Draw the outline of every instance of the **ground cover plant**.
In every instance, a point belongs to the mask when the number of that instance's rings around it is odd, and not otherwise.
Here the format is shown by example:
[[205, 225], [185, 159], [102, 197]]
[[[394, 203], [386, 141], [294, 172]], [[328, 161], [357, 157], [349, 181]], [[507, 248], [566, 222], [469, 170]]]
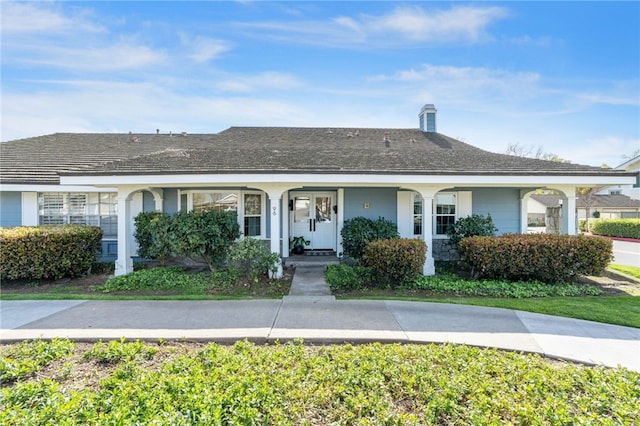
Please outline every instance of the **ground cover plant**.
[[[456, 345], [430, 345], [370, 344], [358, 346], [306, 346], [300, 341], [263, 347], [242, 341], [230, 346], [176, 342], [147, 343], [117, 341], [105, 343], [68, 343], [74, 351], [64, 360], [50, 360], [35, 372], [26, 372], [4, 384], [0, 392], [0, 423], [8, 425], [74, 424], [155, 424], [159, 425], [222, 424], [337, 425], [378, 424], [410, 425], [473, 424], [637, 424], [640, 420], [640, 374], [628, 370], [585, 366], [547, 360], [539, 356]], [[8, 351], [26, 358], [31, 357], [39, 343], [31, 342], [19, 347], [5, 346], [0, 351], [3, 358]]]

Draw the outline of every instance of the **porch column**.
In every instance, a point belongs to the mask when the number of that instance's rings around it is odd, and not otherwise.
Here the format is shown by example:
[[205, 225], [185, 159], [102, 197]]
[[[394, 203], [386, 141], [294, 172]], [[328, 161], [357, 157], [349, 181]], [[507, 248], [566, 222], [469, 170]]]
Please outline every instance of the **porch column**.
[[115, 263], [115, 270], [114, 274], [117, 276], [126, 274], [133, 271], [133, 262], [131, 256], [131, 250], [129, 241], [129, 237], [131, 233], [130, 219], [131, 208], [130, 204], [131, 196], [131, 191], [119, 187], [117, 199], [118, 243], [118, 257]]
[[[269, 192], [268, 194], [270, 202], [270, 209], [269, 213], [271, 233], [270, 238], [270, 248], [271, 252], [279, 254], [282, 259], [282, 255], [280, 246], [281, 224], [282, 211], [281, 206], [281, 197], [282, 193], [274, 192]], [[283, 277], [282, 261], [278, 262], [278, 263], [276, 272], [269, 272], [270, 277], [273, 278], [278, 279]]]
[[563, 231], [568, 235], [577, 235], [576, 212], [576, 201], [577, 197], [573, 196], [567, 195], [566, 200], [563, 204], [562, 208], [562, 212]]
[[282, 250], [281, 257], [286, 259], [289, 255], [289, 237], [288, 239], [289, 231], [289, 221], [287, 216], [288, 212], [289, 200], [289, 191], [284, 191], [282, 198], [281, 208], [282, 224], [282, 243], [281, 248]]
[[423, 268], [423, 275], [435, 275], [435, 265], [433, 255], [433, 205], [434, 195], [429, 195], [421, 194], [423, 204], [422, 215], [422, 239], [427, 245], [426, 259]]

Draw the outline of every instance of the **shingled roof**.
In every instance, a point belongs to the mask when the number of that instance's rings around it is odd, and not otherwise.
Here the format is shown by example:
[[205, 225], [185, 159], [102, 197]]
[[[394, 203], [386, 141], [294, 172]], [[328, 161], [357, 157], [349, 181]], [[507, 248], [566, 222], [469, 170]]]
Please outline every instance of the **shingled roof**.
[[[640, 200], [636, 200], [621, 194], [610, 194], [597, 195], [591, 195], [591, 200], [590, 208], [640, 208]], [[532, 194], [531, 198], [539, 202], [546, 207], [554, 207], [559, 205], [561, 197], [555, 194]], [[579, 195], [576, 201], [576, 207], [584, 209], [587, 203], [585, 195]]]
[[334, 173], [356, 174], [493, 175], [621, 175], [620, 171], [608, 170], [589, 166], [532, 159], [489, 152], [439, 133], [423, 132], [418, 129], [348, 129], [272, 127], [232, 127], [218, 134], [196, 134], [182, 135], [150, 134], [141, 135], [119, 134], [58, 134], [0, 143], [0, 183], [58, 183], [60, 175], [98, 175], [258, 173]]

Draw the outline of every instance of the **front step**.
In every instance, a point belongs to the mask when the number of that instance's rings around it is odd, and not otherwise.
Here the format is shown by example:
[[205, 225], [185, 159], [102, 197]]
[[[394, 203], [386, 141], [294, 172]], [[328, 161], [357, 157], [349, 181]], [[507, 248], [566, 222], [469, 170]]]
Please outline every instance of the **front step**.
[[322, 266], [327, 266], [333, 264], [339, 264], [340, 262], [337, 256], [330, 256], [326, 255], [318, 256], [296, 255], [291, 256], [283, 259], [284, 265], [293, 267], [300, 266], [315, 266], [313, 265]]

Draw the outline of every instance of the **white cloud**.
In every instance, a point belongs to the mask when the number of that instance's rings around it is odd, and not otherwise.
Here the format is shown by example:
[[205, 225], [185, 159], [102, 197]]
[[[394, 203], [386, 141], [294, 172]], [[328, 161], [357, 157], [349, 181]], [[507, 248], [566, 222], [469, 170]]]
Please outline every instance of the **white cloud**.
[[189, 52], [188, 57], [198, 63], [204, 63], [212, 60], [218, 58], [221, 54], [230, 50], [230, 47], [228, 43], [222, 40], [199, 36], [191, 38], [183, 33], [180, 37], [183, 44]]
[[474, 42], [479, 40], [485, 33], [487, 26], [496, 20], [506, 16], [505, 9], [497, 7], [480, 7], [474, 6], [454, 7], [448, 10], [428, 11], [421, 7], [398, 7], [392, 13], [376, 17], [362, 17], [362, 23], [367, 27], [369, 34], [379, 34], [391, 31], [412, 40], [449, 42], [454, 41], [467, 41]]
[[435, 10], [420, 6], [400, 6], [386, 14], [374, 15], [363, 14], [356, 16], [338, 16], [326, 21], [312, 21], [240, 23], [243, 28], [258, 30], [260, 36], [299, 43], [340, 47], [395, 47], [427, 42], [447, 43], [456, 42], [477, 42], [489, 37], [487, 31], [488, 26], [497, 20], [507, 16], [506, 10], [499, 7], [470, 6], [456, 7], [446, 10]]
[[41, 65], [78, 71], [109, 71], [138, 68], [161, 63], [166, 60], [166, 54], [160, 51], [156, 51], [149, 47], [139, 44], [134, 41], [122, 40], [116, 42], [99, 46], [73, 46], [67, 47], [52, 45], [22, 45], [23, 49], [19, 61], [32, 65]]
[[253, 75], [242, 75], [236, 74], [218, 79], [215, 85], [217, 89], [227, 92], [252, 92], [260, 90], [290, 90], [301, 86], [303, 84], [296, 77], [290, 74], [277, 72], [264, 72]]
[[88, 21], [83, 18], [82, 14], [72, 17], [67, 16], [61, 12], [51, 3], [30, 3], [10, 1], [3, 1], [1, 5], [2, 13], [1, 21], [3, 35], [12, 34], [49, 33], [83, 30], [82, 31], [98, 32], [103, 31], [102, 27]]

